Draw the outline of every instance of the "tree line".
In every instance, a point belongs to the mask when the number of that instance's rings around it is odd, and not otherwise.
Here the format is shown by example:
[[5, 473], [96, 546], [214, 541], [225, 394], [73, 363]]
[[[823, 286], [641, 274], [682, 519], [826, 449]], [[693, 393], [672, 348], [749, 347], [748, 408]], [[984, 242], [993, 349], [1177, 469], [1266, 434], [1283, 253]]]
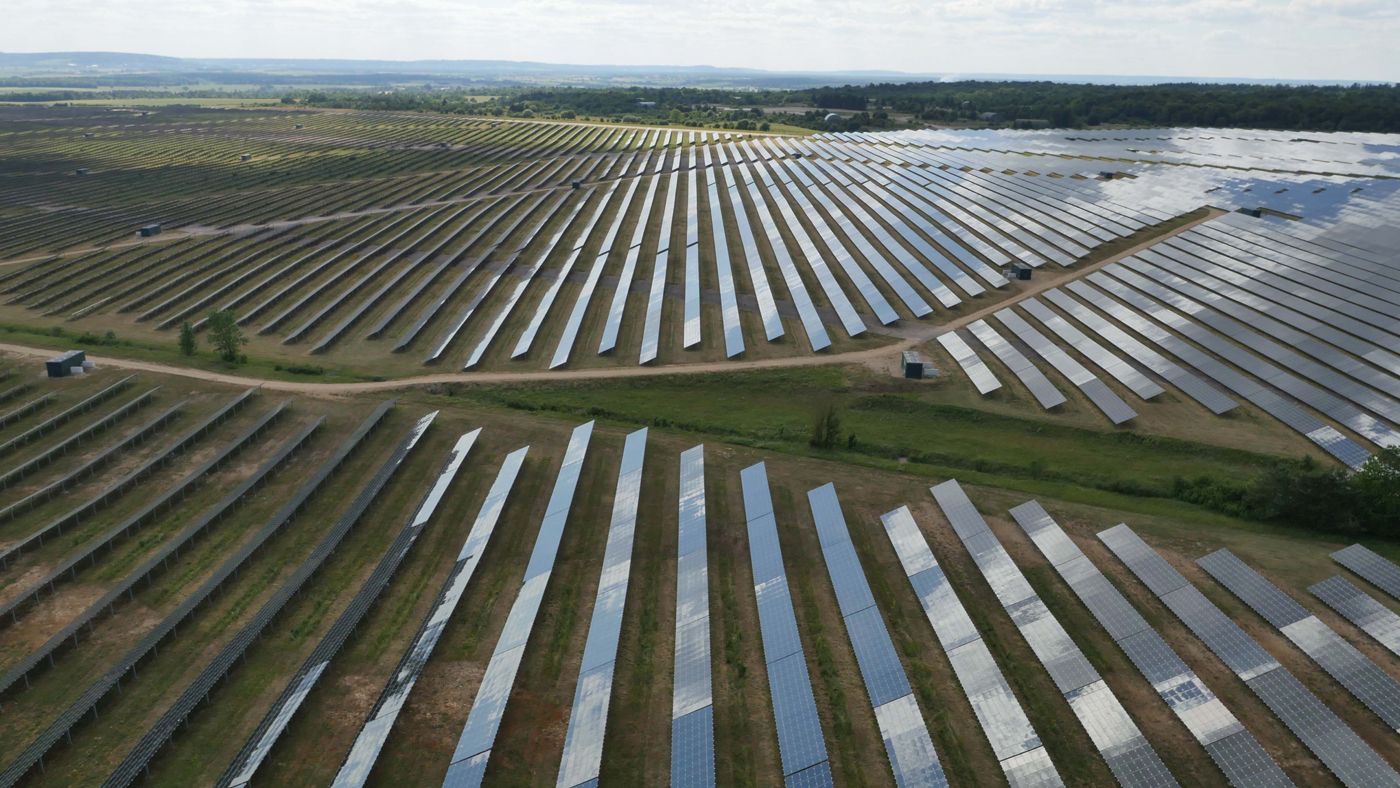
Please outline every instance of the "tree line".
[[[1203, 84], [1111, 85], [1021, 81], [961, 81], [872, 84], [795, 90], [738, 91], [720, 88], [506, 88], [485, 96], [481, 90], [312, 91], [287, 95], [286, 102], [366, 109], [417, 110], [522, 117], [594, 119], [707, 126], [766, 121], [813, 128], [849, 130], [938, 125], [985, 127], [1013, 126], [1017, 120], [1035, 120], [1054, 128], [1210, 126], [1305, 131], [1400, 132], [1400, 85], [1317, 85]], [[835, 122], [825, 118], [834, 109], [843, 116]]]

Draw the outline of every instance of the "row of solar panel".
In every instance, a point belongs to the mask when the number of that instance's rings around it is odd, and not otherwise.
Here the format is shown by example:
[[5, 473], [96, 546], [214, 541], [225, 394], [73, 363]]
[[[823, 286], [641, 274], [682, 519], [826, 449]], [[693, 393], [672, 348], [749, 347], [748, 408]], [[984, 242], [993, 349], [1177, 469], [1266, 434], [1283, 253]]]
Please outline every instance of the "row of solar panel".
[[448, 768], [445, 786], [478, 786], [484, 778], [495, 739], [549, 581], [587, 452], [594, 424], [590, 421], [575, 428], [571, 434], [545, 513], [520, 585], [461, 732]]
[[765, 664], [784, 780], [788, 786], [831, 786], [832, 778], [828, 758], [786, 575], [765, 464], [759, 463], [741, 470], [741, 483], [752, 571]]
[[671, 753], [671, 785], [677, 788], [709, 788], [716, 784], [714, 743], [710, 635], [708, 549], [703, 446], [695, 446], [681, 454], [678, 505], [678, 530]]
[[[132, 490], [139, 482], [155, 473], [172, 461], [215, 427], [253, 400], [257, 389], [248, 389], [182, 434], [161, 452], [145, 461], [101, 489], [84, 497], [82, 502], [19, 539], [11, 542], [0, 552], [0, 567], [7, 566], [14, 557], [38, 547], [46, 540], [59, 535], [90, 515], [106, 507], [108, 503]], [[113, 390], [110, 386], [98, 395]]]
[[334, 781], [335, 788], [357, 788], [365, 783], [405, 703], [481, 562], [482, 554], [490, 540], [529, 450], [528, 446], [512, 451], [503, 461], [461, 548], [452, 569], [409, 646], [406, 650], [361, 728]]
[[1127, 526], [1121, 524], [1098, 534], [1099, 539], [1223, 662], [1241, 679], [1336, 777], [1349, 786], [1400, 785], [1400, 775], [1311, 691], [1169, 564]]
[[929, 488], [968, 553], [1006, 612], [1061, 693], [1118, 782], [1125, 786], [1169, 786], [1178, 784], [1115, 695], [1050, 610], [1045, 605], [955, 479]]
[[1055, 786], [1063, 784], [1038, 735], [930, 548], [906, 506], [881, 515], [882, 523], [940, 644], [1009, 783], [1017, 788], [1033, 786]]
[[808, 492], [808, 499], [824, 559], [848, 636], [882, 735], [896, 784], [900, 786], [947, 786], [947, 780], [910, 684], [870, 588], [852, 541], [833, 484], [828, 484]]
[[[101, 533], [83, 541], [80, 548], [0, 605], [0, 616], [14, 618], [18, 609], [38, 600], [43, 593], [54, 593], [57, 585], [67, 579], [75, 579], [80, 568], [153, 521], [161, 513], [176, 503], [208, 476], [253, 442], [286, 412], [290, 403], [284, 400], [241, 432], [237, 437], [217, 448], [213, 454], [181, 475], [173, 484], [160, 493], [150, 497], [135, 511]], [[174, 454], [186, 449], [233, 413], [237, 405], [225, 407], [185, 434], [184, 438], [142, 467], [149, 470], [137, 477], [149, 475], [150, 469], [172, 461]], [[40, 539], [53, 528], [52, 522], [40, 531]], [[235, 402], [240, 406], [245, 399], [241, 398]], [[89, 511], [96, 511], [104, 507], [94, 507]]]
[[[385, 588], [432, 517], [481, 433], [481, 427], [458, 437], [437, 477], [350, 602], [319, 641], [292, 677], [216, 783], [220, 787], [248, 785], [325, 670]], [[427, 418], [430, 424], [434, 413]]]
[[[419, 419], [400, 439], [329, 530], [283, 584], [273, 592], [245, 626], [236, 632], [126, 755], [104, 784], [124, 787], [137, 780], [199, 705], [203, 703], [288, 603], [318, 571], [400, 468], [419, 442], [435, 414]], [[121, 661], [119, 671], [110, 672], [101, 682], [100, 692], [85, 692], [84, 702], [96, 703], [110, 688], [105, 684], [110, 678], [113, 683], [140, 662], [246, 564], [250, 557], [286, 526], [386, 416], [393, 401], [382, 403], [264, 524], [262, 528], [247, 541]]]
[[599, 777], [619, 638], [631, 569], [632, 553], [648, 430], [643, 428], [628, 435], [624, 444], [601, 571], [565, 738], [556, 785], [560, 788], [571, 788], [597, 781]]
[[[971, 227], [1038, 262], [1040, 253], [1066, 265], [1090, 247], [1078, 245], [1068, 254], [1049, 246], [1034, 233], [1057, 227], [1091, 245], [1138, 230], [1146, 223], [1122, 211], [1102, 209], [1065, 190], [1005, 189], [994, 183], [962, 184], [982, 177], [980, 173], [956, 174], [910, 166], [913, 162], [892, 162], [898, 166], [872, 167], [819, 144], [776, 138], [749, 143], [708, 146], [691, 150], [687, 175], [685, 273], [683, 280], [683, 348], [699, 344], [699, 219], [697, 170], [711, 170], [709, 181], [712, 241], [724, 240], [718, 184], [730, 168], [736, 184], [728, 190], [735, 223], [739, 225], [751, 280], [769, 340], [782, 332], [758, 249], [752, 240], [738, 182], [760, 220], [780, 273], [812, 346], [819, 350], [830, 343], [795, 263], [798, 253], [804, 258], [844, 329], [854, 337], [866, 327], [828, 265], [828, 253], [881, 323], [891, 323], [898, 317], [847, 246], [852, 244], [917, 317], [928, 313], [928, 306], [887, 263], [891, 256], [949, 307], [959, 300], [865, 211], [870, 210], [969, 296], [985, 292], [965, 271], [971, 271], [995, 287], [1005, 286], [1005, 278], [990, 267], [1013, 260], [1005, 250], [965, 228]], [[656, 359], [672, 218], [680, 214], [677, 154], [669, 181], [673, 204], [663, 210], [643, 331], [642, 364]], [[742, 351], [729, 250], [714, 242], [728, 356]], [[636, 256], [629, 250], [606, 323], [602, 353], [614, 347]], [[581, 320], [611, 244], [606, 239], [566, 326], [574, 326]], [[1098, 238], [1067, 226], [1055, 216], [1094, 213], [1110, 216]], [[555, 273], [532, 322], [536, 329], [573, 264], [572, 256]], [[555, 247], [557, 235], [522, 273], [515, 292], [523, 293]], [[477, 363], [517, 298], [510, 297], [470, 356]], [[566, 364], [577, 327], [566, 330], [550, 365]], [[811, 200], [821, 205], [851, 240], [838, 237]], [[847, 213], [886, 247], [881, 253], [852, 224]], [[821, 250], [798, 217], [798, 211], [810, 221], [826, 247]], [[978, 197], [973, 214], [946, 198]], [[526, 352], [535, 331], [527, 328], [512, 357]], [[629, 205], [635, 185], [615, 210], [614, 230]], [[646, 223], [639, 221], [632, 249], [639, 245]], [[775, 211], [782, 215], [789, 235], [779, 232]], [[993, 212], [1018, 217], [1020, 224], [993, 217]], [[585, 242], [593, 225], [590, 221], [577, 238]], [[440, 356], [445, 347], [441, 341], [429, 360]], [[645, 202], [641, 216], [650, 216], [651, 201]], [[783, 155], [804, 158], [779, 161]], [[794, 187], [794, 179], [811, 192]]]
[[1292, 782], [1240, 721], [1150, 625], [1035, 500], [1010, 509], [1010, 513], [1046, 559], [1165, 702], [1217, 764], [1233, 786], [1290, 786]]
[[[1088, 337], [1036, 299], [1027, 299], [1021, 307], [1130, 390], [1147, 400], [1162, 389], [1134, 368], [1133, 362], [1151, 370], [1218, 414], [1233, 404], [1210, 386], [1110, 323], [1095, 308], [1111, 316], [1219, 384], [1271, 413], [1353, 468], [1365, 462], [1370, 453], [1331, 426], [1305, 412], [1298, 403], [1316, 408], [1380, 447], [1400, 445], [1400, 434], [1384, 420], [1400, 418], [1400, 403], [1384, 392], [1400, 389], [1391, 369], [1400, 369], [1400, 359], [1386, 348], [1336, 328], [1324, 328], [1316, 311], [1310, 316], [1275, 309], [1270, 317], [1253, 309], [1264, 309], [1265, 299], [1214, 279], [1204, 280], [1209, 289], [1171, 273], [1193, 271], [1184, 252], [1161, 255], [1150, 251], [1109, 266], [1068, 287], [1089, 306], [1057, 288], [1045, 292], [1045, 298], [1129, 357], [1128, 362]], [[996, 315], [1017, 337], [1077, 386], [1116, 423], [1126, 419], [1132, 410], [1091, 374], [1008, 308]], [[1063, 403], [1063, 397], [1040, 371], [982, 320], [967, 329], [1023, 381], [1045, 408]], [[956, 345], [959, 338], [946, 341], [958, 362], [980, 381], [979, 359]], [[1217, 355], [1210, 357], [1168, 331], [1168, 327]], [[1277, 338], [1307, 352], [1309, 359], [1281, 346]], [[1336, 350], [1338, 346], [1358, 355], [1360, 360]]]

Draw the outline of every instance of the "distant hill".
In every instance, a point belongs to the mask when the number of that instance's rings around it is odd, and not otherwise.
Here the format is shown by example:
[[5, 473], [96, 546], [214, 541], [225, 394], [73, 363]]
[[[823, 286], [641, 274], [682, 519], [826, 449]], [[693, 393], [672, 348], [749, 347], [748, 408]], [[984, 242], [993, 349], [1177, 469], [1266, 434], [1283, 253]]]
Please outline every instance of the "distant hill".
[[838, 85], [965, 80], [1027, 80], [1098, 84], [1143, 85], [1179, 82], [1270, 84], [1344, 84], [1336, 81], [1295, 82], [1220, 78], [1206, 79], [1157, 76], [979, 74], [948, 74], [874, 70], [838, 71], [784, 71], [699, 65], [660, 65], [562, 64], [525, 61], [491, 60], [409, 60], [181, 58], [135, 53], [95, 52], [0, 53], [0, 75], [10, 84], [70, 87], [115, 87], [127, 84], [171, 86], [195, 82], [272, 84], [294, 86], [314, 83], [376, 85], [430, 81], [446, 84], [483, 86], [504, 85], [715, 87], [794, 89]]

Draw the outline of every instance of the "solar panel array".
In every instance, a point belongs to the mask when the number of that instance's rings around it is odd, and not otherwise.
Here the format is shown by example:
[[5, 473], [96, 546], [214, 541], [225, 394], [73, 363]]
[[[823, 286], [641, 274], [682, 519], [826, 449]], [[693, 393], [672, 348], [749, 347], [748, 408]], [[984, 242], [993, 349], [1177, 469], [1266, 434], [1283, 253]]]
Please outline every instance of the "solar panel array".
[[1393, 678], [1289, 596], [1227, 549], [1222, 549], [1197, 559], [1197, 564], [1264, 618], [1391, 727], [1400, 732], [1400, 683]]
[[832, 780], [825, 742], [817, 711], [783, 562], [776, 521], [764, 463], [758, 463], [740, 471], [751, 563], [763, 649], [784, 780], [788, 786], [831, 786]]
[[408, 698], [479, 565], [529, 450], [527, 446], [511, 452], [503, 461], [440, 592], [362, 726], [332, 784], [337, 788], [357, 788], [364, 785]]
[[1043, 408], [1048, 410], [1063, 404], [1067, 401], [1065, 397], [1043, 373], [994, 329], [983, 320], [977, 320], [967, 326], [968, 331], [1009, 369], [1027, 388]]
[[[399, 470], [433, 421], [436, 413], [420, 418], [398, 443], [307, 558], [259, 609], [249, 622], [232, 637], [129, 752], [103, 784], [111, 787], [126, 786], [137, 780], [198, 705], [207, 699], [213, 690], [290, 601], [319, 570]], [[339, 451], [269, 520], [261, 531], [229, 560], [154, 631], [124, 661], [121, 671], [129, 670], [201, 604], [269, 538], [283, 528], [358, 443], [376, 425], [393, 402], [382, 404]], [[122, 675], [115, 671], [108, 674], [114, 680]], [[101, 697], [90, 691], [93, 703]]]
[[[1168, 382], [1217, 414], [1235, 406], [1220, 388], [1249, 400], [1351, 467], [1359, 467], [1371, 455], [1360, 440], [1382, 447], [1400, 445], [1400, 355], [1391, 350], [1400, 340], [1400, 275], [1392, 265], [1365, 259], [1354, 246], [1330, 245], [1267, 223], [1230, 214], [1193, 226], [1069, 284], [994, 313], [1018, 339], [1084, 394], [1116, 424], [1127, 420], [1133, 408], [1059, 344], [1074, 350], [1144, 401], [1154, 398]], [[1045, 407], [1058, 400], [1054, 387], [1018, 350], [984, 325], [972, 324], [971, 334], [1006, 365]], [[1043, 179], [1003, 177], [997, 190], [1091, 188], [1062, 181], [1050, 187]], [[1050, 338], [1028, 322], [1023, 313], [1050, 330]], [[1099, 199], [1097, 209], [1112, 209], [1113, 201]], [[955, 359], [964, 357], [959, 348], [948, 347]]]
[[[248, 785], [320, 677], [388, 583], [406, 555], [431, 519], [448, 488], [455, 479], [481, 432], [479, 428], [458, 437], [436, 479], [358, 592], [289, 681], [286, 688], [269, 709], [217, 782], [220, 787]], [[423, 418], [425, 427], [438, 413], [434, 412]]]
[[946, 786], [948, 782], [913, 691], [872, 593], [852, 541], [833, 484], [826, 484], [807, 493], [824, 559], [838, 602], [838, 606], [881, 732], [896, 784], [900, 786]]
[[1221, 769], [1233, 786], [1289, 786], [1293, 784], [1249, 731], [1069, 537], [1037, 501], [1031, 501], [1010, 509], [1010, 513], [1070, 588]]
[[937, 340], [950, 354], [968, 376], [980, 394], [985, 395], [1002, 387], [1001, 383], [971, 347], [956, 333], [950, 332], [938, 336]]
[[1371, 550], [1359, 544], [1355, 544], [1332, 553], [1332, 558], [1393, 598], [1400, 601], [1400, 567]]
[[[65, 438], [48, 446], [40, 453], [0, 474], [0, 490], [7, 489], [14, 484], [65, 455], [70, 449], [91, 444], [94, 438], [114, 426], [152, 402], [160, 389], [157, 385], [123, 404], [113, 411], [102, 416]], [[14, 515], [12, 508], [13, 503], [0, 510], [0, 519], [12, 519]]]
[[618, 476], [603, 562], [556, 781], [558, 788], [568, 788], [596, 782], [599, 776], [613, 683], [615, 664], [629, 580], [648, 429], [643, 428], [629, 434], [626, 438]]
[[696, 446], [682, 452], [680, 459], [675, 635], [671, 743], [671, 785], [677, 788], [709, 788], [715, 785], [715, 767], [707, 535], [703, 446]]
[[443, 785], [452, 787], [479, 786], [484, 778], [493, 746], [530, 636], [547, 588], [587, 452], [594, 425], [591, 420], [573, 429], [519, 589], [484, 674], [451, 758]]
[[[0, 617], [16, 618], [18, 609], [37, 602], [44, 593], [55, 594], [57, 585], [68, 579], [76, 578], [82, 566], [96, 562], [99, 554], [110, 551], [119, 543], [128, 539], [150, 524], [214, 472], [250, 446], [264, 431], [286, 413], [290, 403], [284, 400], [262, 416], [233, 440], [219, 447], [205, 460], [187, 471], [161, 493], [150, 495], [141, 507], [101, 533], [85, 541], [83, 546], [0, 605]], [[223, 418], [217, 413], [211, 423], [207, 422], [197, 433], [201, 434]]]
[[[30, 675], [45, 665], [52, 666], [57, 652], [68, 644], [77, 645], [78, 635], [101, 616], [112, 611], [143, 581], [148, 581], [165, 566], [169, 559], [236, 508], [246, 494], [264, 482], [323, 425], [325, 419], [317, 419], [286, 441], [243, 482], [235, 486], [216, 503], [191, 522], [134, 570], [122, 577], [101, 596], [21, 660], [10, 665], [0, 679], [0, 694], [22, 681], [28, 682]], [[13, 603], [10, 608], [11, 618], [15, 619]]]
[[1044, 604], [956, 481], [949, 480], [929, 489], [999, 601], [1058, 688], [1119, 783], [1125, 786], [1166, 786], [1178, 784], [1111, 690], [1049, 609]]
[[81, 503], [49, 521], [20, 539], [12, 541], [0, 550], [0, 567], [4, 567], [19, 554], [36, 549], [48, 539], [61, 534], [132, 490], [142, 481], [158, 471], [251, 401], [256, 393], [256, 389], [246, 389], [232, 400], [183, 433], [163, 450], [99, 490], [84, 496]]
[[1400, 785], [1400, 775], [1293, 675], [1140, 538], [1124, 523], [1099, 533], [1098, 537], [1206, 646], [1240, 678], [1329, 770], [1346, 785], [1358, 788], [1365, 786]]
[[[77, 416], [89, 411], [118, 394], [129, 386], [136, 376], [132, 374], [124, 377], [38, 424], [4, 441], [0, 446], [0, 455], [6, 454], [37, 439], [43, 435], [56, 429]], [[12, 413], [0, 419], [0, 427], [7, 426], [17, 420]], [[54, 395], [46, 394], [38, 400], [47, 403]]]
[[[645, 364], [696, 355], [712, 359], [705, 311], [723, 330], [723, 358], [744, 352], [742, 312], [755, 312], [769, 342], [784, 335], [784, 317], [799, 324], [806, 339], [791, 350], [831, 348], [865, 332], [907, 337], [911, 321], [1008, 288], [1002, 265], [1073, 266], [1092, 251], [1207, 204], [1227, 209], [1271, 206], [1304, 219], [1288, 223], [1229, 215], [1192, 227], [1111, 267], [1108, 276], [1137, 275], [1191, 302], [1190, 317], [1215, 334], [1225, 318], [1245, 325], [1246, 352], [1298, 375], [1261, 384], [1311, 408], [1336, 407], [1297, 382], [1395, 422], [1394, 382], [1400, 278], [1381, 249], [1396, 211], [1391, 168], [1359, 136], [1331, 134], [1322, 139], [1217, 137], [1215, 132], [1164, 130], [1118, 135], [927, 130], [781, 137], [591, 125], [344, 113], [308, 119], [312, 125], [335, 124], [334, 133], [272, 131], [273, 117], [191, 119], [188, 128], [100, 132], [102, 146], [119, 134], [142, 139], [121, 156], [133, 169], [0, 190], [5, 201], [45, 208], [7, 236], [0, 253], [96, 240], [107, 243], [127, 233], [132, 209], [174, 226], [199, 225], [219, 232], [63, 257], [30, 257], [0, 282], [6, 295], [32, 311], [74, 319], [125, 314], [165, 332], [212, 308], [234, 308], [242, 322], [313, 352], [396, 352], [420, 346], [429, 361], [472, 367], [534, 357], [541, 331], [559, 340], [537, 360], [558, 370], [602, 320], [599, 353], [615, 352], [630, 291], [646, 291], [646, 308], [618, 354]], [[237, 140], [296, 151], [294, 159], [321, 163], [295, 172], [266, 171], [279, 156], [214, 173], [195, 165], [163, 177], [161, 194], [128, 193], [136, 170], [170, 169], [143, 152], [153, 139], [202, 164], [211, 145]], [[1052, 344], [1075, 350], [1136, 393], [1163, 380], [1128, 380], [1144, 361], [1105, 345], [1095, 351], [1074, 316], [1048, 327]], [[1319, 432], [1314, 439], [1358, 461], [1350, 435]], [[19, 138], [36, 145], [70, 145], [65, 127]], [[636, 219], [624, 260], [610, 260], [623, 228]], [[1100, 178], [1102, 161], [1129, 178]], [[421, 137], [427, 126], [444, 138], [441, 145]], [[706, 253], [715, 259], [714, 277], [702, 269]], [[1014, 311], [1041, 320], [1030, 302]], [[509, 334], [509, 353], [490, 351]], [[193, 195], [221, 183], [215, 195]]]
[[1114, 424], [1122, 424], [1136, 417], [1136, 412], [1096, 376], [1030, 325], [1009, 308], [995, 312], [994, 317], [1074, 385], [1080, 389]]
[[1042, 742], [937, 560], [906, 506], [882, 515], [881, 521], [914, 590], [1009, 784], [1015, 788], [1045, 788], [1064, 785]]
[[1310, 587], [1308, 591], [1393, 653], [1400, 657], [1400, 616], [1341, 576], [1333, 576]]

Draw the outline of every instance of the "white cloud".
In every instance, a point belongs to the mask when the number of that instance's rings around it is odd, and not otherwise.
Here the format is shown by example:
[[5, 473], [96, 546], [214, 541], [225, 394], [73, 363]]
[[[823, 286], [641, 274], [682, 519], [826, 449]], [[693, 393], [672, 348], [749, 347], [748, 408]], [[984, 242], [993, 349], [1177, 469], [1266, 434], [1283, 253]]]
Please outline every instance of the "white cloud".
[[98, 4], [66, 0], [7, 0], [0, 51], [113, 50], [189, 56], [494, 59], [631, 64], [702, 64], [794, 70], [888, 69], [932, 73], [1099, 74], [1384, 80], [1400, 82], [1400, 3], [1395, 0], [1040, 0], [715, 0], [709, 4], [668, 0], [404, 0], [388, 3], [371, 0], [111, 0]]

